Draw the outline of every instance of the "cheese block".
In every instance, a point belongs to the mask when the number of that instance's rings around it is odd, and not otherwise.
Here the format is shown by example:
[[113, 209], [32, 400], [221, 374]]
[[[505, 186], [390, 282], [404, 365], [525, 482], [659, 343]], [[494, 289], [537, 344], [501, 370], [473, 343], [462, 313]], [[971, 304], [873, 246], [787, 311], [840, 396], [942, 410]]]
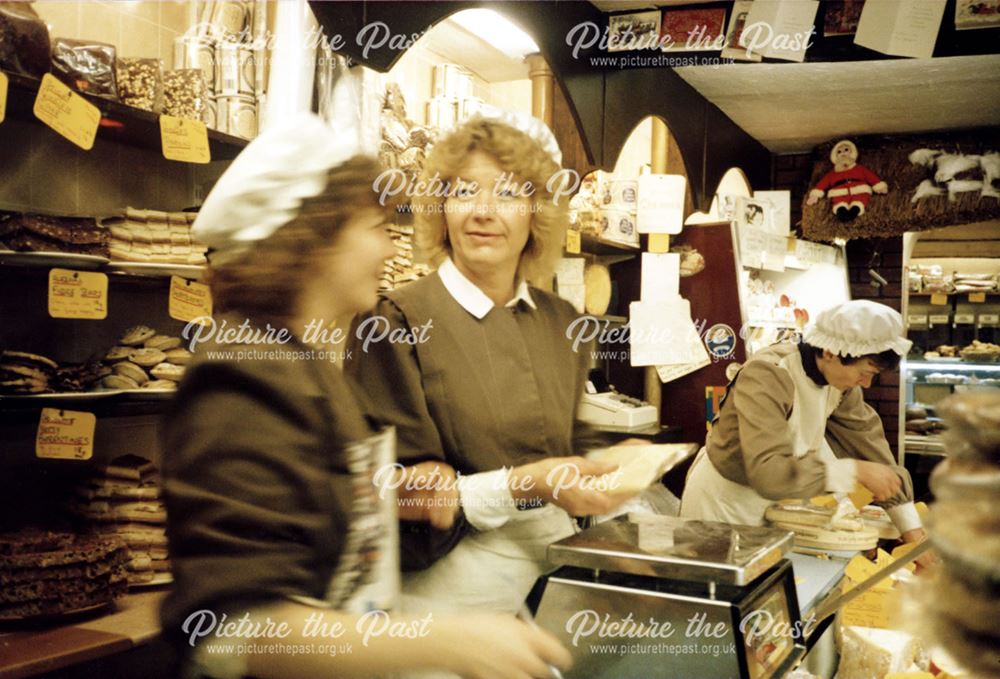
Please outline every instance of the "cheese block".
[[906, 633], [892, 630], [852, 626], [843, 627], [843, 632], [840, 664], [837, 673], [838, 679], [882, 679], [887, 673], [907, 671], [913, 664], [917, 657], [919, 649], [914, 637]]
[[597, 486], [613, 495], [634, 495], [643, 491], [651, 485], [660, 481], [661, 477], [675, 465], [684, 455], [687, 449], [687, 445], [665, 444], [648, 444], [644, 445], [624, 445], [593, 451], [587, 454], [587, 459], [611, 462], [619, 465], [619, 469], [605, 476], [606, 482]]
[[585, 292], [585, 309], [588, 314], [601, 315], [606, 313], [610, 303], [612, 290], [609, 270], [606, 266], [598, 264], [590, 264], [585, 270], [584, 276]]

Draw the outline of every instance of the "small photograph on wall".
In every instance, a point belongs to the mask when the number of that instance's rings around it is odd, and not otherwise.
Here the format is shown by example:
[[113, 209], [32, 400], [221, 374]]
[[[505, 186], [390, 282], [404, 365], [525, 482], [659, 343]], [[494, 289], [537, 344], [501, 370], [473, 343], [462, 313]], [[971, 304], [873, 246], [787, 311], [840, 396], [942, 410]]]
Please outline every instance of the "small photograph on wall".
[[824, 36], [852, 35], [856, 33], [865, 0], [837, 0], [839, 1], [825, 3]]
[[1000, 0], [956, 0], [955, 25], [956, 30], [965, 30], [1000, 27]]
[[737, 222], [740, 227], [748, 226], [760, 229], [769, 230], [770, 224], [770, 214], [768, 209], [769, 205], [767, 201], [745, 198], [737, 202]]
[[664, 10], [660, 31], [660, 43], [662, 51], [718, 51], [723, 48], [725, 41], [725, 7], [714, 9], [698, 9]]
[[609, 16], [609, 29], [608, 52], [614, 52], [656, 48], [659, 44], [661, 14], [659, 10]]

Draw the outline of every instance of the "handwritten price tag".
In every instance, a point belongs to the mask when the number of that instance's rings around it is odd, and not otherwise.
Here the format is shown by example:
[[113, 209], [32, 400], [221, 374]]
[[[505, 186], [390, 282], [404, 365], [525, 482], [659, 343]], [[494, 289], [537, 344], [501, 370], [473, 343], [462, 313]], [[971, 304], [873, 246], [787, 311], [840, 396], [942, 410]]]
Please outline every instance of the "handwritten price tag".
[[206, 285], [175, 276], [171, 276], [168, 313], [172, 318], [186, 322], [205, 317], [211, 317], [213, 309], [210, 288]]
[[170, 116], [164, 115], [159, 117], [163, 156], [169, 160], [203, 164], [209, 163], [211, 159], [207, 129], [204, 122]]
[[59, 134], [85, 150], [90, 150], [93, 146], [101, 116], [99, 109], [50, 74], [45, 74], [33, 106], [33, 111], [36, 117]]
[[940, 293], [934, 293], [931, 296], [930, 304], [934, 305], [948, 305], [948, 298], [946, 294]]
[[[986, 295], [985, 292], [978, 292], [974, 293], [970, 293], [968, 298], [970, 303], [984, 303], [986, 299]], [[2, 120], [2, 113], [0, 113], [0, 120]]]
[[573, 229], [568, 229], [566, 236], [566, 251], [570, 254], [579, 254], [581, 251], [581, 236], [580, 232]]
[[7, 95], [8, 89], [8, 79], [5, 73], [0, 73], [0, 123], [2, 123], [5, 117]]
[[649, 234], [648, 247], [650, 253], [665, 253], [669, 252], [670, 244], [670, 234], [651, 233]]
[[96, 416], [92, 413], [46, 408], [42, 408], [37, 431], [35, 451], [38, 458], [87, 460], [92, 457], [94, 436], [96, 427]]
[[81, 272], [63, 269], [51, 269], [49, 276], [48, 311], [51, 317], [60, 318], [101, 320], [107, 318], [108, 308], [108, 278], [106, 274], [95, 272]]

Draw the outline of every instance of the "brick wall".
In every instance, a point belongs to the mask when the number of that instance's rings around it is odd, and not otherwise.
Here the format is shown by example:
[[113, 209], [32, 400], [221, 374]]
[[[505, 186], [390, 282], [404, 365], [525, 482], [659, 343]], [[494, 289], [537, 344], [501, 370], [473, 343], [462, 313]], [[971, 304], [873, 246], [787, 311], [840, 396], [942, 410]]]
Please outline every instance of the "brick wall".
[[[869, 299], [900, 310], [902, 283], [902, 237], [883, 239], [861, 239], [849, 241], [846, 248], [851, 295], [852, 299]], [[803, 198], [808, 191], [813, 162], [810, 154], [775, 155], [772, 170], [773, 187], [778, 190], [790, 190], [792, 194], [791, 202], [792, 224], [798, 224], [801, 220], [801, 206]], [[865, 400], [879, 412], [890, 447], [898, 455], [899, 372], [894, 371], [877, 377], [870, 388], [865, 391]], [[868, 271], [875, 253], [879, 254], [874, 267], [889, 284], [878, 288], [870, 286], [871, 278]]]

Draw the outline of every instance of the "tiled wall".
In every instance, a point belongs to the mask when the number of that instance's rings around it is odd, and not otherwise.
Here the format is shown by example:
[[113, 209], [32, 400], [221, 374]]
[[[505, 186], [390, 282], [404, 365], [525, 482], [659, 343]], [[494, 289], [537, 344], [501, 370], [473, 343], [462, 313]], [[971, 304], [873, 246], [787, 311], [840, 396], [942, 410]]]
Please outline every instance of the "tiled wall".
[[[111, 214], [128, 205], [161, 210], [178, 210], [196, 205], [224, 168], [224, 163], [196, 166], [166, 160], [158, 152], [114, 144], [98, 138], [91, 152], [83, 151], [37, 121], [28, 122], [7, 117], [0, 131], [0, 209], [91, 215]], [[129, 1], [105, 2], [92, 0], [83, 2], [35, 2], [35, 9], [50, 26], [52, 37], [88, 38], [117, 45], [119, 56], [159, 57], [167, 68], [172, 67], [172, 43], [188, 26], [188, 3], [170, 0], [137, 2]]]
[[50, 36], [89, 39], [115, 45], [119, 56], [130, 57], [161, 58], [167, 68], [172, 67], [173, 43], [189, 26], [189, 9], [195, 3], [172, 0], [88, 0], [73, 2], [43, 0], [34, 4], [38, 13], [50, 26]]
[[[882, 239], [859, 239], [849, 241], [846, 248], [852, 299], [869, 299], [889, 306], [899, 311], [901, 304], [902, 256], [902, 237]], [[809, 188], [813, 162], [810, 154], [775, 156], [772, 176], [775, 189], [791, 190], [792, 218], [793, 225], [801, 220], [801, 207], [802, 201]], [[890, 447], [898, 456], [899, 415], [899, 370], [879, 375], [865, 392], [865, 400], [879, 412]], [[887, 285], [877, 288], [871, 287], [869, 271], [874, 253], [878, 254], [875, 268], [888, 281]]]

